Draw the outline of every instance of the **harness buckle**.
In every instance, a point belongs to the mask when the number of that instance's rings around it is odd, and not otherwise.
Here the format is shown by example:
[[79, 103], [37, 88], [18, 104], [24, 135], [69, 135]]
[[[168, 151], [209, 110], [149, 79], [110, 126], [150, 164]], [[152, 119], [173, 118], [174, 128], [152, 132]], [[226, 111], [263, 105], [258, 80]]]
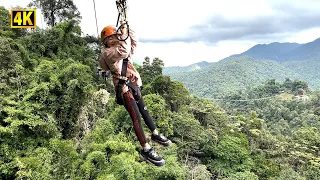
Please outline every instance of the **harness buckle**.
[[128, 78], [124, 76], [118, 76], [119, 79], [126, 81], [128, 80]]

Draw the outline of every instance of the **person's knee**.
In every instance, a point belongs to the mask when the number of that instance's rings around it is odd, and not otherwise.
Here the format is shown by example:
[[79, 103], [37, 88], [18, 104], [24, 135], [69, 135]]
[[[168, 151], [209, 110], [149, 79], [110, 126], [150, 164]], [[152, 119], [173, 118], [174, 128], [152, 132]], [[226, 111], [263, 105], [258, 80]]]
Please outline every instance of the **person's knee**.
[[129, 113], [133, 115], [134, 114], [136, 115], [134, 116], [140, 117], [139, 110], [137, 106], [136, 102], [132, 94], [129, 91], [123, 94], [124, 104], [126, 108], [129, 112]]

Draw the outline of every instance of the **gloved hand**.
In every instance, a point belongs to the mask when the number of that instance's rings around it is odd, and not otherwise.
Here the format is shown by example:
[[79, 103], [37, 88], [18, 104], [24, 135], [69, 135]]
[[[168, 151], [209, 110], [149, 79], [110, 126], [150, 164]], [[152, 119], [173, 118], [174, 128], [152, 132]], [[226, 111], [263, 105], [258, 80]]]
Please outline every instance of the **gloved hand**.
[[120, 23], [121, 27], [120, 25], [121, 29], [120, 27], [121, 31], [121, 35], [123, 35], [127, 36], [128, 34], [128, 26], [127, 21], [121, 21]]
[[108, 71], [106, 72], [102, 72], [101, 75], [106, 82], [107, 80], [110, 76], [110, 72]]

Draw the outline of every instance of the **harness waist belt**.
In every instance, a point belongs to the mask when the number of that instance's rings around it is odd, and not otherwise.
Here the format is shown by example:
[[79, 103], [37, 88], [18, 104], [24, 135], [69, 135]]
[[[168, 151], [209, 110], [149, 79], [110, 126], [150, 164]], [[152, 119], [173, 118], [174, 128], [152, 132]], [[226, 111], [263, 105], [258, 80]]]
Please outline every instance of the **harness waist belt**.
[[127, 81], [129, 78], [125, 76], [115, 76], [116, 78]]

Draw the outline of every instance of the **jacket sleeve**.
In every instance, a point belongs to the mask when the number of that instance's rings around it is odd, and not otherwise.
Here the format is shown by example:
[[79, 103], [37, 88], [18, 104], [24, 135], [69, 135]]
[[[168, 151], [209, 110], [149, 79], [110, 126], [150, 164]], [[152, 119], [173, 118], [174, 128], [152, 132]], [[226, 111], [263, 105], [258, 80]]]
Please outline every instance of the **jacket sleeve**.
[[134, 54], [136, 47], [137, 47], [138, 39], [136, 36], [135, 30], [134, 32], [133, 30], [129, 28], [129, 34], [131, 41], [131, 54]]
[[99, 58], [99, 65], [103, 72], [109, 71], [110, 70], [108, 66], [103, 57], [103, 54], [101, 54]]
[[125, 41], [119, 41], [119, 46], [114, 47], [106, 48], [106, 51], [104, 53], [105, 58], [109, 59], [112, 62], [110, 63], [115, 63], [117, 61], [125, 58], [129, 56], [130, 50], [129, 38]]

